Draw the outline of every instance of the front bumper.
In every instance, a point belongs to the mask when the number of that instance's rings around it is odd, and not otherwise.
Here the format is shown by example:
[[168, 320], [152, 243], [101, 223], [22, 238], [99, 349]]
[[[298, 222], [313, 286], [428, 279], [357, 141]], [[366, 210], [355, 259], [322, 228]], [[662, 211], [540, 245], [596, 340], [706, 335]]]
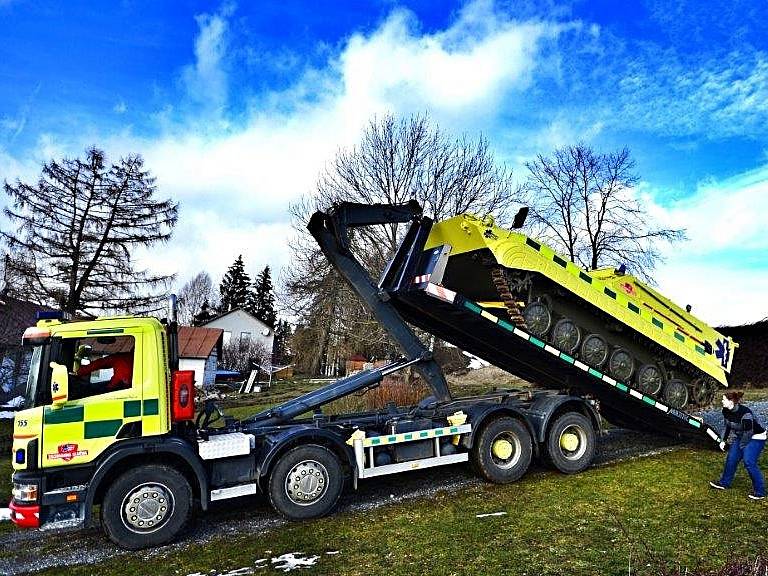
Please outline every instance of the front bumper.
[[18, 504], [12, 499], [9, 506], [11, 513], [11, 519], [15, 524], [21, 528], [39, 528], [40, 524], [40, 505], [26, 505]]

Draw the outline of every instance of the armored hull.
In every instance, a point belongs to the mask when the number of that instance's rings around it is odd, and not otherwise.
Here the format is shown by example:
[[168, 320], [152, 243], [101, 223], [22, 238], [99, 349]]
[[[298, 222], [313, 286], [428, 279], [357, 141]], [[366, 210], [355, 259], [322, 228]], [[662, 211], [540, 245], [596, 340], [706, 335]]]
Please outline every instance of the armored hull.
[[540, 242], [523, 234], [496, 227], [490, 218], [480, 219], [470, 215], [462, 215], [433, 225], [425, 249], [444, 246], [445, 261], [440, 270], [442, 285], [463, 294], [573, 357], [677, 408], [708, 404], [719, 387], [725, 387], [737, 344], [632, 275], [614, 269], [584, 270]]

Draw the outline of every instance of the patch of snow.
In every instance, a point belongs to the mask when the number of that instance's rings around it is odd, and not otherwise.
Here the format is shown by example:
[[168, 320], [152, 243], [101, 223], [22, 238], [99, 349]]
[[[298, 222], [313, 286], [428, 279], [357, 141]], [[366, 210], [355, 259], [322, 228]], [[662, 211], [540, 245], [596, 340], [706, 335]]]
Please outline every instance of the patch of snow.
[[[268, 567], [268, 559], [271, 564], [273, 569], [286, 572], [302, 568], [308, 568], [315, 565], [320, 556], [318, 555], [308, 557], [298, 552], [279, 555], [278, 557], [266, 558], [261, 558], [254, 561], [254, 566], [248, 566], [227, 571], [211, 570], [207, 573], [197, 572], [186, 575], [189, 576], [249, 576], [255, 574], [257, 570], [260, 570]], [[340, 552], [336, 551], [328, 554], [337, 554]]]
[[271, 560], [274, 569], [286, 572], [301, 568], [310, 567], [314, 565], [320, 557], [316, 555], [310, 557], [306, 557], [299, 553], [288, 553], [272, 559]]
[[6, 521], [11, 519], [11, 512], [9, 508], [0, 508], [0, 521]]
[[471, 359], [469, 363], [468, 368], [473, 370], [485, 367], [490, 366], [490, 363], [468, 352], [464, 351], [463, 354]]
[[186, 576], [248, 576], [254, 574], [254, 569], [251, 567], [245, 567], [225, 572], [220, 572], [216, 570], [212, 570], [206, 573], [197, 572]]
[[0, 419], [13, 419], [15, 414], [15, 412], [4, 411], [0, 411]]
[[488, 513], [480, 514], [476, 514], [476, 518], [494, 517], [499, 516], [503, 516], [507, 514], [507, 512], [503, 512]]
[[330, 551], [326, 552], [326, 555], [336, 555], [340, 553], [341, 552], [337, 550], [335, 551]]

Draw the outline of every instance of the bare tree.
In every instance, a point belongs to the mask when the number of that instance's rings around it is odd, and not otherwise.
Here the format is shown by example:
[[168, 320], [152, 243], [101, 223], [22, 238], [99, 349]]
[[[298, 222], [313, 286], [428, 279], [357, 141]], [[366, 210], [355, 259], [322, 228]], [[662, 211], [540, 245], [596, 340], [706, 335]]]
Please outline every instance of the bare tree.
[[534, 161], [527, 163], [528, 175], [524, 187], [527, 202], [531, 208], [529, 220], [534, 234], [568, 256], [570, 260], [588, 269], [625, 264], [635, 274], [646, 280], [651, 280], [650, 274], [661, 257], [658, 247], [660, 242], [674, 242], [685, 238], [683, 230], [654, 226], [634, 191], [640, 178], [634, 173], [635, 165], [627, 148], [606, 154], [597, 153], [583, 143], [556, 150], [551, 157], [539, 155]]
[[[292, 206], [291, 211], [296, 237], [292, 245], [291, 265], [282, 277], [282, 305], [297, 317], [307, 341], [313, 344], [313, 359], [304, 362], [314, 373], [346, 353], [355, 352], [379, 358], [392, 354], [394, 348], [387, 336], [326, 260], [306, 231], [306, 225], [312, 212], [329, 207], [341, 201], [400, 204], [415, 198], [434, 219], [441, 219], [465, 212], [494, 215], [503, 222], [511, 212], [518, 194], [510, 170], [497, 165], [485, 139], [452, 138], [422, 115], [400, 120], [390, 115], [370, 121], [357, 146], [339, 151], [328, 167], [318, 178], [315, 191]], [[363, 264], [374, 276], [379, 274], [398, 246], [405, 229], [393, 224], [358, 229], [351, 240], [353, 248]]]
[[45, 163], [39, 181], [30, 185], [17, 180], [16, 185], [6, 182], [4, 188], [13, 203], [3, 211], [16, 229], [10, 232], [0, 231], [12, 254], [11, 263], [27, 298], [54, 305], [71, 314], [97, 310], [144, 311], [156, 308], [164, 296], [158, 289], [164, 290], [171, 277], [137, 269], [130, 252], [138, 246], [150, 246], [168, 241], [177, 220], [178, 205], [170, 200], [156, 200], [154, 179], [144, 168], [142, 158], [137, 155], [129, 156], [112, 165], [107, 165], [103, 151], [91, 148], [84, 159], [67, 159]]
[[262, 343], [252, 340], [244, 341], [231, 338], [227, 344], [222, 347], [222, 356], [219, 362], [221, 368], [229, 370], [233, 370], [244, 373], [256, 368], [257, 365], [263, 367], [270, 364], [271, 352]]
[[184, 284], [179, 292], [178, 299], [178, 310], [179, 322], [183, 325], [192, 325], [195, 318], [201, 311], [207, 301], [209, 306], [214, 296], [213, 284], [210, 275], [206, 272], [202, 271]]

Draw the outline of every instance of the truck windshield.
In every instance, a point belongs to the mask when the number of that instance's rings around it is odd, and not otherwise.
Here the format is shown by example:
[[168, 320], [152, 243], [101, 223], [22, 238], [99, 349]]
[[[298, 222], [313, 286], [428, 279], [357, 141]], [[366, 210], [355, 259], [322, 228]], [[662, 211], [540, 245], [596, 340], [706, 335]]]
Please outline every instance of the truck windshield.
[[35, 402], [38, 395], [38, 387], [40, 376], [40, 369], [44, 346], [40, 345], [33, 348], [25, 395], [24, 408], [30, 408], [35, 406]]

